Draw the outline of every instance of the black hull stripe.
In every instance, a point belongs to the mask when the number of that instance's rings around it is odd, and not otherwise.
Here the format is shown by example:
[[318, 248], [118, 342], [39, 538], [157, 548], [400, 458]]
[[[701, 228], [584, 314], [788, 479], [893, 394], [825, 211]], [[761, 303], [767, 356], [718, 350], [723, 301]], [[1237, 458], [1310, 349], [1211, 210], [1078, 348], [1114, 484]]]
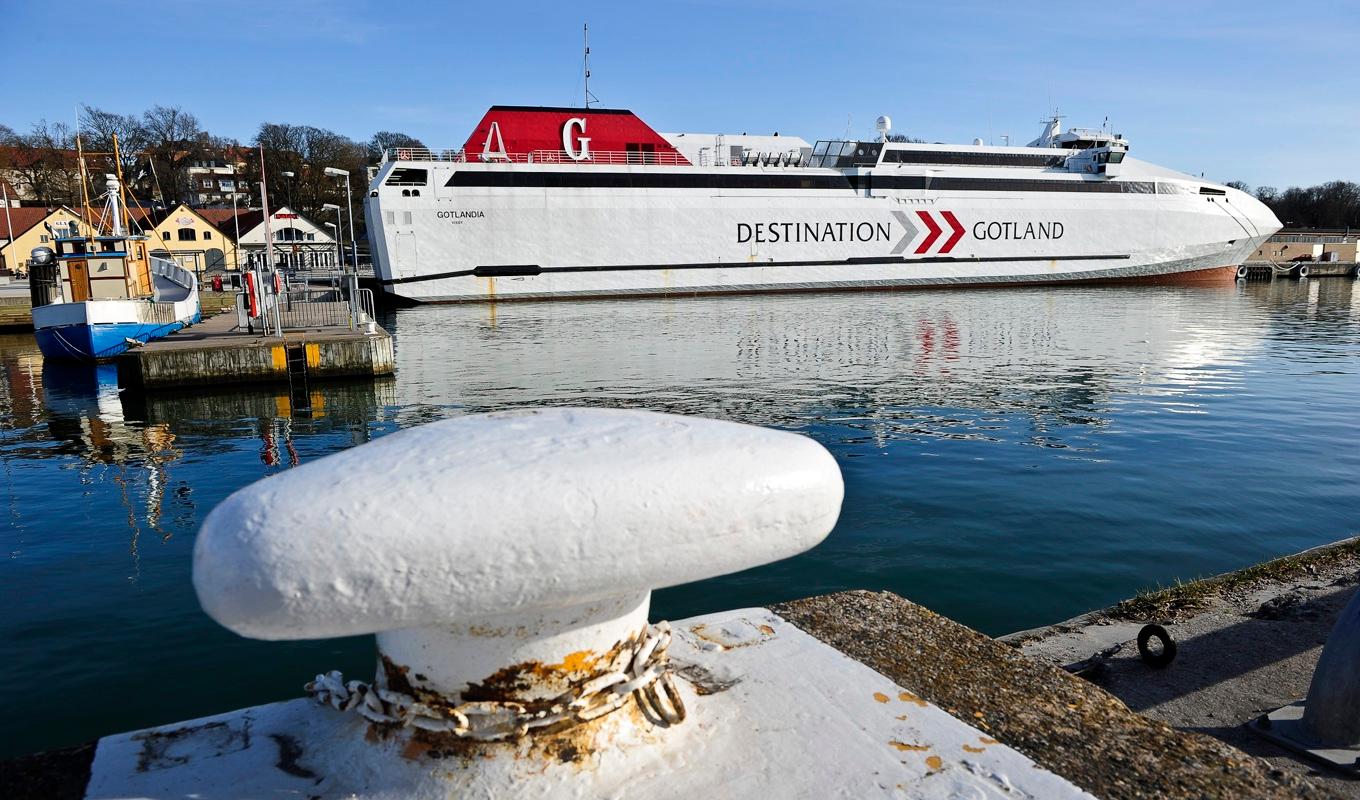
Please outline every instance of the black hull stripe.
[[1110, 254], [1106, 255], [1074, 255], [1007, 257], [955, 257], [941, 256], [909, 259], [899, 256], [865, 257], [846, 259], [843, 263], [824, 260], [750, 262], [712, 262], [677, 264], [613, 265], [588, 265], [545, 267], [534, 265], [483, 265], [470, 269], [401, 278], [378, 280], [379, 285], [394, 285], [463, 277], [515, 277], [554, 273], [585, 273], [707, 269], [745, 269], [759, 267], [782, 267], [881, 264], [954, 263], [985, 263], [1008, 262], [1126, 260], [1132, 257], [1128, 254]]
[[981, 178], [959, 177], [903, 176], [880, 173], [853, 175], [750, 173], [734, 168], [720, 173], [678, 171], [648, 172], [605, 171], [549, 172], [526, 170], [457, 170], [446, 183], [446, 187], [705, 189], [712, 190], [811, 189], [856, 191], [893, 190], [1041, 192], [1078, 192], [1156, 194], [1156, 183], [1151, 181], [1120, 181], [1105, 179]]

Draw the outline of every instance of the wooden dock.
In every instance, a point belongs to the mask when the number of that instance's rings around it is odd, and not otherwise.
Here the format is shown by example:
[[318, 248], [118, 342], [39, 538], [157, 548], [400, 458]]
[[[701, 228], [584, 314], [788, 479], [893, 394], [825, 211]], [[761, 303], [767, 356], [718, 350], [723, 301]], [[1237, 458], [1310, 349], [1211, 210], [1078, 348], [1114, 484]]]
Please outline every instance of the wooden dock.
[[129, 351], [117, 359], [119, 386], [127, 389], [153, 391], [202, 386], [224, 386], [255, 383], [278, 383], [303, 384], [316, 379], [369, 377], [394, 373], [394, 352], [391, 336], [376, 325], [373, 333], [336, 326], [289, 330], [281, 338], [237, 329], [235, 313], [221, 313], [180, 332]]

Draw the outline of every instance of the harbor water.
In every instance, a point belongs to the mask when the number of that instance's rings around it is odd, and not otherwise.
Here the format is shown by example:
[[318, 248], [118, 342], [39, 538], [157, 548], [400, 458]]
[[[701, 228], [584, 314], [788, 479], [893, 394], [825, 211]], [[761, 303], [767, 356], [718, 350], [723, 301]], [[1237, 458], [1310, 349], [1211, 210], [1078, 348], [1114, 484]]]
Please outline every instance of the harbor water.
[[1226, 288], [1102, 287], [853, 293], [423, 307], [399, 310], [383, 320], [396, 343], [396, 378], [351, 383], [155, 396], [134, 402], [119, 395], [113, 370], [44, 365], [31, 335], [0, 335], [0, 499], [4, 548], [0, 757], [86, 741], [101, 735], [300, 695], [302, 683], [328, 668], [358, 676], [372, 672], [372, 638], [270, 644], [242, 639], [217, 626], [200, 611], [189, 578], [195, 530], [210, 509], [238, 487], [404, 428], [463, 414], [540, 405], [644, 408], [773, 426], [813, 436], [834, 454], [847, 481], [843, 515], [826, 542], [803, 557], [655, 594], [652, 616], [669, 619], [847, 589], [888, 589], [992, 635], [1053, 622], [1157, 586], [1232, 569], [1360, 532], [1360, 281], [1329, 279], [1245, 284]]

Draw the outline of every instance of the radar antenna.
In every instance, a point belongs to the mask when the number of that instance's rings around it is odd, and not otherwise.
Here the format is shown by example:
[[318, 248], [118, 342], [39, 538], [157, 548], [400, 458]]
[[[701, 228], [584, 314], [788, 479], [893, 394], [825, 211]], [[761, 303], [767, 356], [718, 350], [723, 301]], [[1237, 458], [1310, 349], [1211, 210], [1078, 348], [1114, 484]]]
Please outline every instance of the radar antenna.
[[584, 48], [583, 57], [584, 101], [584, 108], [589, 109], [592, 102], [599, 102], [597, 98], [590, 92], [588, 84], [591, 73], [589, 66], [589, 59], [590, 51], [588, 33], [588, 23], [583, 25], [583, 44]]

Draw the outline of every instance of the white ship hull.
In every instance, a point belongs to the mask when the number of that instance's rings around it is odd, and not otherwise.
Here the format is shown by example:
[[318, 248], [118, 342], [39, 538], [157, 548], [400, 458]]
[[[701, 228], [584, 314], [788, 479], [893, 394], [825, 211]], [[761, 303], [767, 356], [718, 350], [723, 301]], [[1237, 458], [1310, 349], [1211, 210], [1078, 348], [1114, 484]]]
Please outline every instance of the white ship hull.
[[[372, 184], [366, 208], [376, 276], [387, 291], [412, 300], [433, 302], [952, 285], [1020, 284], [1227, 275], [1280, 227], [1267, 208], [1247, 194], [1131, 160], [1123, 163], [1121, 177], [1002, 167], [929, 168], [899, 163], [850, 170], [780, 166], [638, 166], [563, 163], [487, 163], [435, 160], [389, 161]], [[399, 169], [426, 177], [420, 189], [399, 191]], [[1009, 148], [1025, 158], [1055, 151]]]

